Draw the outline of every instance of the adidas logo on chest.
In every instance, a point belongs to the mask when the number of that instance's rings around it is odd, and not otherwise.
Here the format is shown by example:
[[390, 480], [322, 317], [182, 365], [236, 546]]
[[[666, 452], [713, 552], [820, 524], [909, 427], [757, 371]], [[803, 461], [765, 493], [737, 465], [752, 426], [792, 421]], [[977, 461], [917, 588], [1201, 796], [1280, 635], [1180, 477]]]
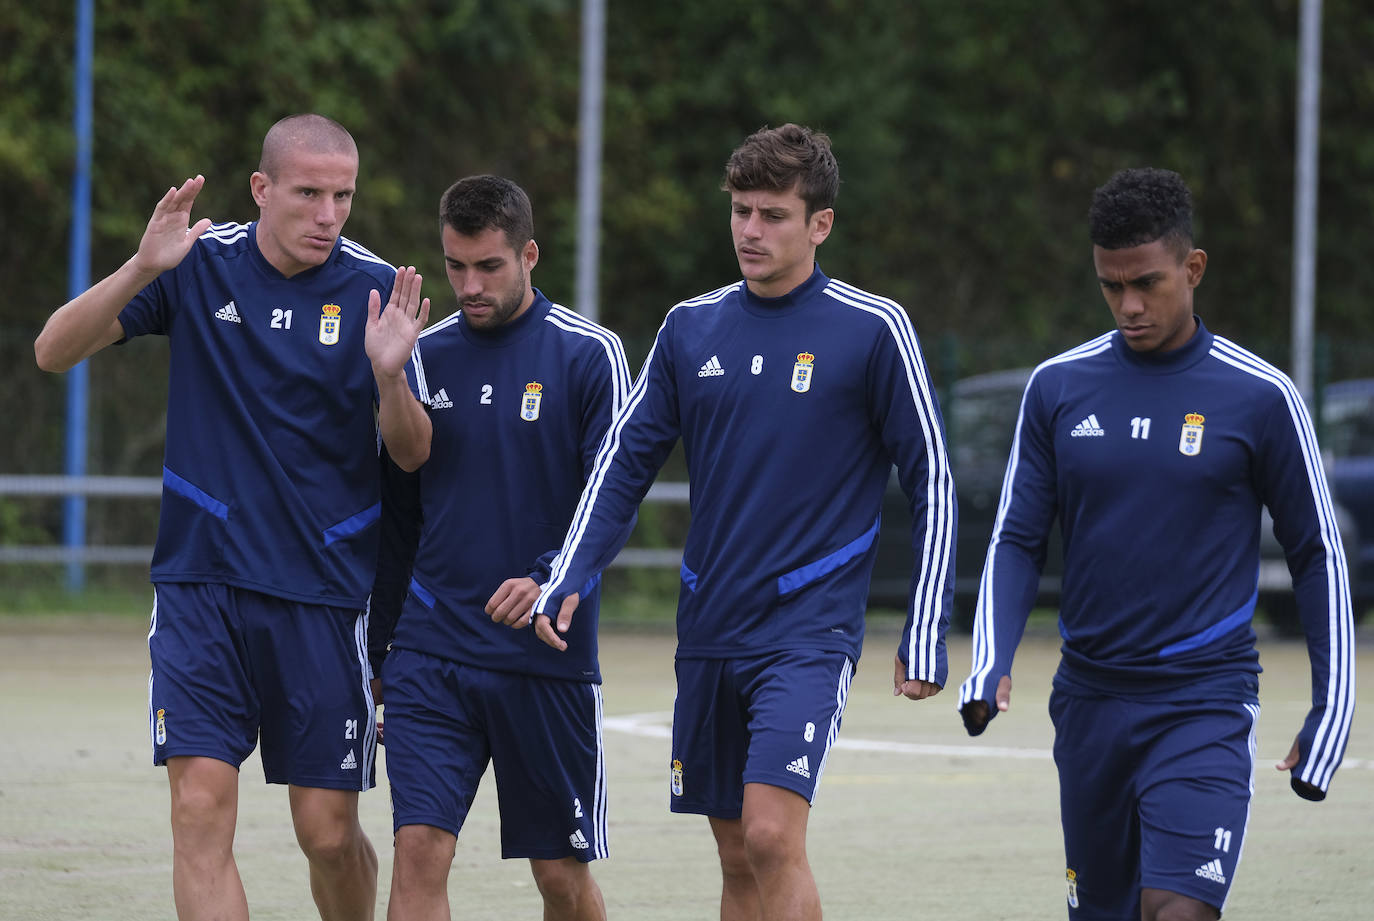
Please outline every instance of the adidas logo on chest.
[[700, 367], [698, 374], [698, 378], [716, 377], [725, 375], [725, 371], [717, 355], [712, 355], [710, 359]]
[[216, 319], [236, 324], [241, 324], [242, 320], [241, 316], [237, 310], [235, 302], [231, 300], [217, 311], [214, 315]]
[[1100, 425], [1095, 414], [1088, 414], [1090, 415], [1078, 423], [1070, 433], [1071, 437], [1101, 437], [1105, 436], [1106, 432]]

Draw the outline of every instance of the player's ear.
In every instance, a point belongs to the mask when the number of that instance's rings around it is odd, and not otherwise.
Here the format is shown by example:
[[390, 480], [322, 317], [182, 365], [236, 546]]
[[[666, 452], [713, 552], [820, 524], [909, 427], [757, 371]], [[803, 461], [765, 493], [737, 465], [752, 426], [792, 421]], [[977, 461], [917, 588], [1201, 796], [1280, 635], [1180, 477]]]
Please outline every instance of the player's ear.
[[260, 209], [267, 205], [267, 190], [271, 183], [271, 179], [266, 174], [259, 171], [254, 171], [250, 177], [250, 190], [254, 200]]
[[527, 272], [533, 268], [537, 263], [539, 258], [539, 249], [535, 241], [532, 238], [525, 246], [521, 255]]
[[1185, 256], [1184, 263], [1187, 280], [1189, 287], [1196, 287], [1200, 282], [1205, 272], [1207, 261], [1207, 253], [1203, 250], [1194, 248]]
[[812, 245], [818, 246], [826, 240], [833, 228], [834, 214], [833, 208], [826, 208], [813, 213], [809, 219], [810, 231], [809, 235]]

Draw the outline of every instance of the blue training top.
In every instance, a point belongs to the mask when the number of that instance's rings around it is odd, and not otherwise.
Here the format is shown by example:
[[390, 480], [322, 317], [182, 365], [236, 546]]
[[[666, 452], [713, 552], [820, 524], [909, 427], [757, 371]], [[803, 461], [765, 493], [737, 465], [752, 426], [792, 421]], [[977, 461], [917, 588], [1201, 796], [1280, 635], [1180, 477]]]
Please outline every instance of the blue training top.
[[782, 298], [759, 298], [741, 282], [678, 304], [667, 315], [626, 406], [607, 438], [536, 611], [556, 613], [562, 599], [606, 566], [623, 543], [624, 527], [678, 438], [682, 439], [689, 471], [691, 524], [686, 541], [677, 619], [679, 657], [750, 657], [782, 649], [832, 650], [859, 658], [882, 496], [894, 462], [913, 511], [913, 596], [899, 652], [912, 677], [944, 684], [946, 672], [944, 637], [952, 595], [955, 501], [939, 407], [911, 323], [901, 306], [826, 277], [817, 267], [808, 280]]
[[170, 345], [170, 376], [160, 525], [151, 574], [153, 582], [219, 582], [309, 603], [362, 608], [375, 574], [379, 504], [374, 377], [363, 347], [369, 292], [376, 289], [385, 303], [394, 281], [394, 269], [352, 241], [340, 237], [326, 263], [287, 278], [269, 264], [257, 247], [254, 224], [221, 223], [205, 232], [178, 266], [167, 271], [140, 292], [118, 315], [127, 339], [146, 334], [167, 335]]
[[1055, 687], [1073, 693], [1103, 693], [1154, 700], [1212, 698], [1255, 701], [1259, 660], [1251, 622], [1257, 598], [1261, 507], [1268, 506], [1292, 573], [1312, 663], [1314, 701], [1300, 736], [1304, 759], [1293, 776], [1324, 790], [1345, 749], [1353, 703], [1353, 630], [1346, 564], [1310, 417], [1291, 380], [1271, 365], [1199, 324], [1196, 334], [1183, 347], [1161, 354], [1137, 354], [1113, 331], [1041, 364], [1027, 383], [982, 580], [975, 623], [972, 673], [961, 689], [959, 703], [987, 700], [991, 715], [998, 681], [1009, 672], [1034, 597], [1051, 525], [1058, 518], [1063, 536], [1064, 568], [1060, 623], [1064, 647]]
[[388, 644], [483, 668], [580, 681], [600, 682], [597, 648], [599, 579], [583, 588], [565, 653], [540, 642], [533, 629], [494, 624], [483, 607], [505, 579], [529, 575], [541, 584], [575, 508], [603, 435], [626, 398], [630, 377], [621, 341], [615, 334], [536, 293], [533, 305], [518, 318], [492, 331], [474, 330], [458, 312], [421, 333], [407, 372], [418, 398], [427, 405], [434, 432], [429, 460], [414, 474], [405, 475], [392, 466], [383, 489], [384, 539], [370, 614], [369, 649], [377, 673]]

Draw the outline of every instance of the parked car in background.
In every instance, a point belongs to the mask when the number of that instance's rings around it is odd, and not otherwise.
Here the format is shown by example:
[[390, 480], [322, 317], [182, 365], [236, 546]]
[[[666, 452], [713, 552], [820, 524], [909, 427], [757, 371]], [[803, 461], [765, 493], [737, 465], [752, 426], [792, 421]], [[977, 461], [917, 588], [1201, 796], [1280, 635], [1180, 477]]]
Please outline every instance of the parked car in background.
[[[959, 506], [954, 625], [963, 630], [971, 629], [981, 571], [995, 519], [1022, 394], [1032, 369], [1021, 368], [967, 377], [954, 383], [944, 409]], [[1356, 623], [1374, 603], [1374, 382], [1373, 378], [1333, 383], [1324, 388], [1320, 444], [1349, 568]], [[894, 471], [885, 496], [877, 552], [870, 592], [870, 606], [904, 608], [908, 604], [912, 563], [910, 512]], [[1258, 606], [1280, 633], [1301, 633], [1287, 566], [1266, 511], [1261, 533]], [[1058, 606], [1062, 571], [1062, 547], [1057, 527], [1049, 542], [1036, 605], [1050, 608]]]
[[[955, 382], [943, 408], [959, 507], [954, 622], [960, 629], [971, 630], [982, 566], [995, 521], [1003, 477], [1012, 444], [1022, 393], [1033, 369], [1019, 368], [966, 377]], [[908, 605], [913, 558], [911, 544], [911, 514], [894, 469], [884, 499], [877, 554], [870, 591], [870, 606], [904, 608]], [[1037, 602], [1041, 606], [1058, 607], [1062, 553], [1056, 527], [1048, 549]]]
[[[1374, 602], [1374, 377], [1330, 383], [1323, 390], [1320, 411], [1319, 443], [1347, 559], [1355, 620], [1358, 624]], [[1295, 635], [1301, 632], [1290, 575], [1268, 519], [1262, 533], [1260, 582], [1261, 602], [1270, 621], [1282, 633]]]

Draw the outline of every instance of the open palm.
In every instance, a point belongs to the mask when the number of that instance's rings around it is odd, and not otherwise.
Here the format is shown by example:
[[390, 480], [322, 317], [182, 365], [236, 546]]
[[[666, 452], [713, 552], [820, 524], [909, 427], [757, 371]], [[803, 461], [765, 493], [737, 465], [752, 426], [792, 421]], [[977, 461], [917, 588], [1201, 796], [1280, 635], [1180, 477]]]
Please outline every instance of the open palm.
[[381, 305], [379, 292], [375, 289], [370, 293], [365, 338], [365, 350], [377, 373], [387, 375], [401, 374], [421, 331], [427, 324], [430, 306], [429, 298], [420, 298], [422, 278], [413, 267], [403, 267], [398, 270], [393, 288], [384, 310]]

